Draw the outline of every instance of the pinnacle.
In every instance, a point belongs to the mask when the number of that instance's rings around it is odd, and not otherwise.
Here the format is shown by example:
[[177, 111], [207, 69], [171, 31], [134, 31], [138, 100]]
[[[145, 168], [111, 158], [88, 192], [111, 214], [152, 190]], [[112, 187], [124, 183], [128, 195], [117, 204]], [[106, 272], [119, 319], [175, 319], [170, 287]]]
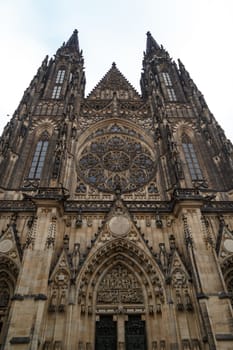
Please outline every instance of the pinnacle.
[[146, 53], [149, 54], [158, 50], [160, 50], [160, 47], [149, 31], [147, 33], [147, 40], [146, 49]]
[[72, 34], [71, 36], [65, 45], [65, 47], [74, 49], [79, 52], [79, 44], [78, 35], [78, 31], [79, 30], [75, 29]]

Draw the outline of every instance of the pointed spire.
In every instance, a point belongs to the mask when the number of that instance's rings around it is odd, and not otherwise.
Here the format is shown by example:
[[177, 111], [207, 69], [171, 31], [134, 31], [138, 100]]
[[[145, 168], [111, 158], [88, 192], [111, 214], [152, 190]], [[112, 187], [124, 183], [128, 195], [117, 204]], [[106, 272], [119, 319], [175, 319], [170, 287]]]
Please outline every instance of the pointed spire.
[[78, 35], [78, 31], [79, 30], [75, 29], [70, 37], [67, 42], [64, 42], [62, 46], [58, 49], [56, 55], [57, 57], [61, 55], [68, 55], [72, 54], [82, 59], [82, 49], [80, 52], [79, 43]]
[[66, 48], [70, 48], [74, 49], [79, 52], [79, 44], [78, 35], [78, 31], [76, 28], [73, 32], [73, 33], [65, 45]]
[[147, 33], [147, 39], [146, 50], [146, 54], [149, 54], [158, 50], [161, 50], [160, 46], [158, 44], [149, 31]]

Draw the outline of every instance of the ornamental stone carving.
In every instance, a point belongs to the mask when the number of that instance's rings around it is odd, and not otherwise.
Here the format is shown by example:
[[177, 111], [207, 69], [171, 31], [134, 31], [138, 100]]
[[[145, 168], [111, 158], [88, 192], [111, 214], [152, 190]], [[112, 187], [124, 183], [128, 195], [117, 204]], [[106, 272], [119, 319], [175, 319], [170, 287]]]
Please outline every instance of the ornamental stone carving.
[[107, 273], [105, 275], [100, 283], [98, 290], [97, 297], [97, 303], [100, 304], [143, 304], [143, 296], [141, 287], [138, 281], [131, 271], [129, 271], [126, 267], [121, 264], [117, 264]]
[[155, 174], [156, 166], [156, 160], [155, 153], [147, 143], [143, 140], [135, 137], [134, 133], [126, 135], [111, 130], [111, 134], [93, 135], [92, 141], [88, 140], [84, 144], [79, 154], [77, 167], [79, 176], [87, 183], [103, 192], [113, 192], [117, 189], [123, 192], [127, 192], [134, 191], [148, 183], [152, 179]]

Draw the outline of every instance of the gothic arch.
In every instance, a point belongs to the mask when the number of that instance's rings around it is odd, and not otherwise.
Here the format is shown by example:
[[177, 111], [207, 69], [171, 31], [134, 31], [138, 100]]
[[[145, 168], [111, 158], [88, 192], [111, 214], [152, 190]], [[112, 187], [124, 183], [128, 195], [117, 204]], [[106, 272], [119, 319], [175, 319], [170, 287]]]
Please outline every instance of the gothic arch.
[[19, 271], [19, 268], [12, 259], [7, 256], [2, 255], [0, 259], [0, 348], [4, 341], [2, 334], [3, 335], [7, 326], [7, 322], [11, 300], [14, 294], [15, 289], [18, 275]]
[[47, 118], [42, 120], [38, 118], [33, 125], [30, 130], [34, 133], [34, 136], [36, 140], [45, 130], [49, 135], [50, 138], [52, 134], [54, 129], [56, 128], [57, 124], [53, 119]]
[[[105, 270], [103, 264], [97, 274], [99, 275], [96, 280], [95, 288], [93, 298], [93, 303], [98, 304], [104, 304], [104, 303], [117, 305], [118, 303], [124, 304], [131, 303], [143, 305], [147, 298], [146, 291], [144, 287], [141, 282], [140, 270], [136, 267], [131, 265], [127, 260], [123, 254], [117, 254], [111, 257], [108, 261], [108, 266]], [[130, 296], [124, 295], [124, 293], [132, 290], [134, 294], [138, 292], [138, 295], [134, 295], [133, 298]], [[115, 292], [118, 291], [118, 295], [113, 295], [113, 302], [111, 299], [111, 287]], [[106, 279], [108, 279], [106, 284]], [[126, 279], [127, 281], [123, 280]]]
[[153, 138], [148, 136], [148, 133], [147, 133], [140, 127], [134, 123], [130, 122], [132, 121], [125, 120], [118, 118], [113, 118], [109, 119], [106, 119], [96, 123], [92, 126], [91, 126], [80, 135], [78, 145], [77, 143], [77, 148], [78, 150], [82, 148], [83, 144], [89, 139], [93, 138], [96, 134], [97, 133], [102, 131], [102, 135], [103, 135], [110, 132], [111, 127], [115, 125], [122, 129], [122, 132], [125, 134], [132, 132], [134, 133], [135, 137], [145, 141], [151, 148], [154, 148], [154, 145]]
[[155, 305], [164, 302], [165, 295], [162, 287], [164, 282], [164, 279], [156, 263], [149, 253], [147, 254], [135, 244], [125, 239], [117, 239], [110, 242], [100, 248], [88, 258], [84, 268], [80, 272], [77, 282], [78, 298], [78, 302], [82, 307], [84, 312], [89, 306], [89, 310], [93, 308], [96, 301], [94, 297], [96, 294], [96, 289], [104, 275], [107, 266], [108, 270], [117, 263], [125, 266], [130, 271], [134, 272], [135, 276], [140, 283], [144, 292], [144, 298], [148, 312], [149, 305]]
[[231, 296], [231, 303], [233, 307], [233, 255], [231, 255], [224, 259], [224, 260], [222, 263], [222, 269], [223, 275], [226, 285], [227, 289]]
[[194, 137], [194, 133], [197, 133], [198, 131], [198, 130], [195, 125], [192, 124], [192, 122], [183, 122], [183, 121], [175, 124], [172, 128], [173, 132], [174, 132], [174, 136], [176, 140], [181, 140], [182, 135], [185, 134], [192, 140]]
[[178, 151], [180, 155], [180, 159], [183, 172], [185, 174], [184, 178], [188, 187], [192, 187], [195, 182], [201, 183], [205, 183], [206, 187], [206, 175], [204, 171], [205, 167], [203, 165], [204, 160], [203, 158], [202, 151], [200, 144], [197, 142], [198, 138], [194, 139], [194, 133], [199, 133], [195, 126], [190, 123], [179, 123], [173, 128], [174, 132], [174, 138], [176, 142]]
[[49, 140], [50, 136], [46, 129], [44, 130], [38, 137], [34, 142], [33, 153], [31, 151], [31, 163], [29, 163], [30, 167], [29, 166], [29, 171], [27, 176], [29, 179], [33, 179], [40, 180], [41, 178], [42, 173], [48, 148]]
[[42, 140], [44, 141], [44, 140], [48, 141], [50, 137], [50, 134], [48, 130], [46, 129], [48, 128], [44, 128], [40, 130], [38, 130], [36, 131], [35, 136], [35, 142], [39, 142], [37, 141]]
[[[144, 334], [148, 339], [154, 338], [154, 330], [159, 324], [166, 313], [165, 294], [164, 286], [165, 282], [164, 277], [162, 273], [148, 248], [140, 242], [140, 247], [135, 243], [125, 238], [117, 238], [90, 252], [85, 263], [81, 269], [76, 281], [77, 301], [77, 308], [74, 312], [74, 317], [78, 314], [83, 323], [82, 329], [77, 328], [77, 341], [81, 344], [94, 344], [95, 340], [95, 335], [96, 323], [102, 320], [107, 316], [119, 325], [124, 319], [123, 323], [135, 316], [144, 326]], [[89, 329], [93, 330], [90, 332], [84, 332]], [[117, 273], [119, 277], [115, 278]], [[154, 326], [151, 326], [151, 320]]]
[[13, 283], [11, 284], [15, 285], [17, 280], [19, 269], [19, 268], [11, 258], [3, 254], [2, 255], [0, 259], [0, 274], [3, 272], [8, 274], [9, 281], [7, 282]]

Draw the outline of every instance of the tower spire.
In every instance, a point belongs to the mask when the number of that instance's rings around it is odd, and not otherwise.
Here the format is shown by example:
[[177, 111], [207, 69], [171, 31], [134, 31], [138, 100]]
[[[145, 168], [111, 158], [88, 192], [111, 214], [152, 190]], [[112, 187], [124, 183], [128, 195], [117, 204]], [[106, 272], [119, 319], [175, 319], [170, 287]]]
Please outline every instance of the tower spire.
[[156, 51], [161, 49], [160, 47], [149, 31], [147, 33], [146, 53], [147, 54], [149, 54]]
[[80, 51], [79, 44], [78, 34], [78, 30], [76, 28], [66, 43], [65, 41], [62, 46], [58, 49], [56, 54], [58, 55], [62, 54], [60, 55], [66, 54], [64, 55], [70, 54], [68, 55], [73, 54], [76, 56], [81, 57], [82, 55], [82, 51]]
[[78, 31], [79, 30], [75, 29], [72, 34], [71, 36], [65, 45], [65, 47], [77, 50], [79, 53], [79, 44], [78, 35]]

